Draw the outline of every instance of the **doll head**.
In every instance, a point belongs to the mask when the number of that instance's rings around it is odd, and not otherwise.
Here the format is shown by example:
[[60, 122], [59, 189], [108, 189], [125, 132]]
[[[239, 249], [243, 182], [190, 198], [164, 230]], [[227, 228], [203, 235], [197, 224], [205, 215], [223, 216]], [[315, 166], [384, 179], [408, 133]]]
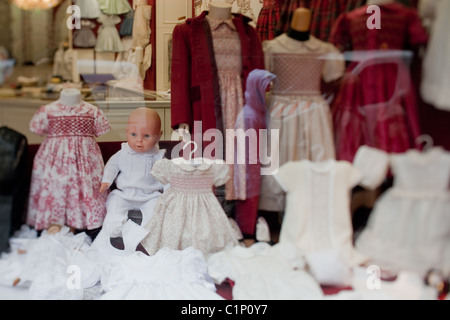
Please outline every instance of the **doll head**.
[[157, 112], [147, 107], [141, 107], [132, 111], [129, 116], [126, 131], [128, 145], [136, 152], [146, 152], [152, 149], [157, 144], [160, 139], [162, 134], [161, 127], [161, 120]]

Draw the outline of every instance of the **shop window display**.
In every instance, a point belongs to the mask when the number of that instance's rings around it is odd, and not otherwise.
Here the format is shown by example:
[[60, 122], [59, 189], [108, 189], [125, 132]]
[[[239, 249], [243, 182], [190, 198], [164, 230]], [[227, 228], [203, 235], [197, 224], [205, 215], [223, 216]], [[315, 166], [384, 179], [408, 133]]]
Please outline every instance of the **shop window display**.
[[[193, 158], [203, 162], [197, 167], [188, 160], [160, 159], [150, 172], [162, 180], [169, 177], [174, 183], [163, 191], [152, 218], [144, 225], [134, 211], [126, 217], [121, 237], [107, 237], [117, 254], [103, 260], [93, 244], [99, 236], [82, 227], [75, 231], [65, 227], [28, 233], [25, 227], [10, 238], [11, 252], [0, 259], [0, 283], [12, 292], [29, 297], [65, 299], [127, 299], [131, 298], [194, 299], [448, 299], [449, 260], [445, 248], [450, 232], [444, 214], [448, 198], [448, 113], [445, 105], [446, 61], [446, 1], [387, 0], [317, 1], [313, 0], [271, 1], [267, 0], [179, 1], [170, 33], [158, 23], [167, 21], [167, 12], [158, 12], [155, 1], [78, 1], [65, 1], [54, 10], [56, 20], [68, 3], [82, 6], [81, 26], [93, 31], [88, 37], [85, 29], [75, 30], [55, 39], [50, 60], [60, 71], [39, 71], [40, 80], [34, 81], [37, 70], [45, 70], [45, 60], [16, 88], [13, 83], [19, 70], [31, 70], [20, 65], [23, 61], [13, 49], [7, 59], [19, 58], [12, 76], [5, 77], [1, 94], [37, 95], [40, 99], [56, 101], [61, 89], [74, 86], [104, 112], [114, 133], [120, 133], [124, 123], [116, 120], [138, 106], [151, 107], [161, 99], [153, 83], [157, 67], [163, 62], [154, 58], [170, 49], [170, 90], [164, 94], [165, 107], [157, 109], [165, 140], [181, 143], [172, 131], [186, 131], [198, 146]], [[94, 51], [103, 29], [97, 19], [102, 15], [117, 16], [115, 43], [123, 45], [121, 50]], [[65, 269], [74, 263], [81, 268], [82, 280], [78, 291], [67, 291]], [[31, 101], [23, 96], [0, 101], [9, 104], [0, 115], [9, 120]], [[436, 147], [428, 151], [416, 140], [425, 132], [433, 136]], [[245, 133], [245, 166], [238, 162], [239, 130]], [[202, 206], [191, 194], [207, 188], [208, 204]], [[298, 27], [296, 13], [300, 9], [309, 16], [306, 29]], [[209, 166], [204, 158], [212, 149], [219, 158]], [[279, 159], [270, 175], [262, 161]], [[29, 25], [37, 13], [23, 14], [24, 27]], [[260, 205], [270, 200], [269, 193], [279, 206], [268, 208]], [[155, 42], [155, 34], [172, 38], [168, 47], [166, 41]], [[74, 75], [72, 61], [78, 61], [79, 82]], [[23, 56], [37, 53], [32, 42]], [[138, 9], [142, 10], [142, 27], [137, 27]], [[178, 6], [188, 2], [186, 17]], [[143, 32], [136, 43], [134, 26]], [[271, 233], [257, 236], [263, 225]], [[11, 108], [11, 99], [20, 104], [20, 108]], [[140, 221], [139, 232], [129, 226]], [[256, 144], [250, 130], [258, 131]], [[77, 52], [64, 60], [65, 52]], [[229, 173], [229, 179], [213, 180]], [[0, 25], [7, 13], [0, 12]], [[440, 275], [438, 283], [429, 275]], [[434, 190], [432, 196], [421, 187]], [[52, 84], [42, 92], [47, 80]], [[269, 153], [261, 158], [260, 149]], [[228, 161], [233, 150], [236, 158]], [[164, 61], [165, 78], [168, 63]]]

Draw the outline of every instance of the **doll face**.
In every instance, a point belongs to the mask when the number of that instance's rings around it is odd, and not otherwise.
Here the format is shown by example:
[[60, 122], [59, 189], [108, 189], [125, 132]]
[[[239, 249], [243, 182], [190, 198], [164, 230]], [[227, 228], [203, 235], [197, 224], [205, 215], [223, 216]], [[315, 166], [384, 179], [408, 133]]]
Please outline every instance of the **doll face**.
[[162, 134], [161, 130], [161, 126], [159, 117], [156, 113], [144, 111], [145, 112], [135, 112], [130, 115], [128, 124], [127, 129], [127, 141], [129, 145], [134, 151], [139, 152], [146, 152], [152, 149], [157, 143], [160, 139]]

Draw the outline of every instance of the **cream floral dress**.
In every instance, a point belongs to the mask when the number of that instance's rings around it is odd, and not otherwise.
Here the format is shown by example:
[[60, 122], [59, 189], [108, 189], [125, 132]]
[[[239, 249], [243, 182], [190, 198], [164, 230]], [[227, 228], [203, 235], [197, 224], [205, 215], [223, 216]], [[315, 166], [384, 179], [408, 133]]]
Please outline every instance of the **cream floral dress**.
[[164, 184], [170, 183], [170, 187], [159, 198], [152, 218], [145, 226], [150, 232], [141, 243], [150, 255], [156, 254], [161, 248], [166, 247], [177, 250], [182, 250], [191, 246], [201, 251], [206, 259], [212, 254], [226, 248], [230, 248], [238, 244], [238, 240], [224, 211], [213, 192], [213, 187], [224, 185], [229, 178], [229, 172], [227, 164], [221, 160], [209, 161], [202, 159], [199, 165], [188, 163], [179, 158], [171, 160], [163, 159], [157, 161], [152, 170], [152, 175]]

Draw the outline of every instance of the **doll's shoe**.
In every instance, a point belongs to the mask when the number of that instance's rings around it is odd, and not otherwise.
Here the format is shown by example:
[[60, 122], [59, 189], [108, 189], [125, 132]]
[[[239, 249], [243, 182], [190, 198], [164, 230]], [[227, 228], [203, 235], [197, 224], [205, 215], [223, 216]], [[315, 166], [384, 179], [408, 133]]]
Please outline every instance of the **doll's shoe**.
[[122, 237], [110, 237], [110, 242], [113, 247], [119, 250], [124, 250], [125, 247], [124, 242]]
[[132, 220], [134, 222], [139, 225], [141, 225], [143, 218], [142, 212], [138, 209], [128, 210], [128, 219]]

